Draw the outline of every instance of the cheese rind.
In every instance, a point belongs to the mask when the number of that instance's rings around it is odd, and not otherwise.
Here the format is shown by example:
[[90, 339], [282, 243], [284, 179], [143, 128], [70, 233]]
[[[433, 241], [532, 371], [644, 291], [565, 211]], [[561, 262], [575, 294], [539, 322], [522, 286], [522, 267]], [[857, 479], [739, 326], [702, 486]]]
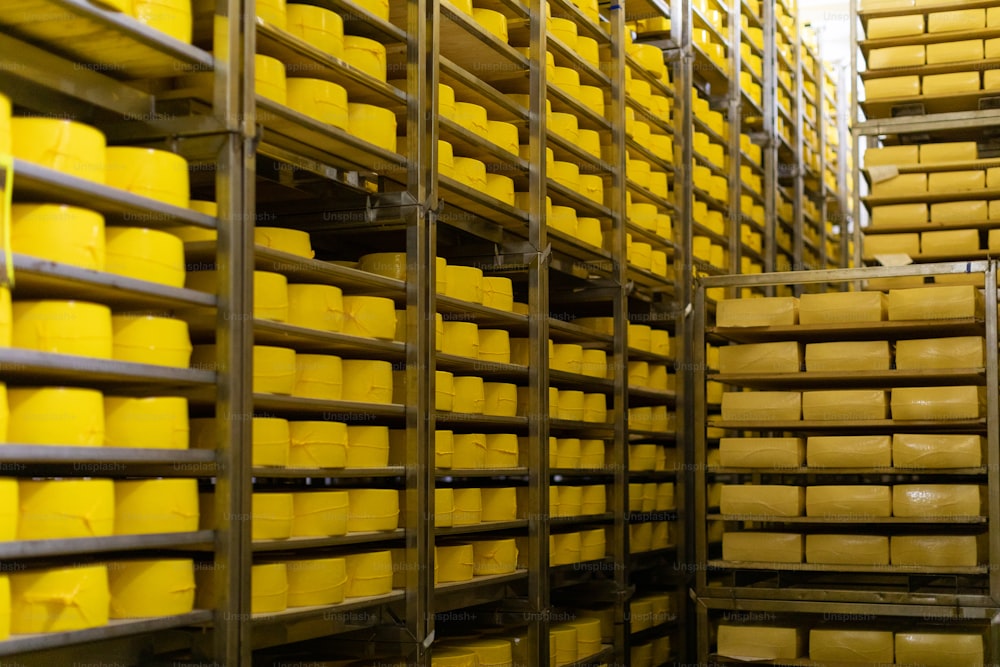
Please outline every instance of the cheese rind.
[[893, 515], [900, 517], [957, 517], [978, 516], [982, 509], [981, 487], [973, 484], [915, 484], [893, 486]]
[[889, 370], [891, 357], [888, 341], [854, 341], [850, 342], [815, 343], [806, 345], [805, 358], [805, 367], [807, 371], [870, 371]]
[[977, 159], [978, 151], [976, 142], [949, 142], [922, 144], [919, 148], [919, 163], [926, 164], [972, 161]]
[[921, 80], [919, 76], [915, 75], [905, 75], [907, 76], [888, 77], [880, 79], [878, 87], [869, 87], [865, 90], [869, 100], [909, 97], [914, 97], [920, 95], [921, 87]]
[[803, 556], [803, 535], [791, 533], [749, 532], [729, 532], [724, 534], [722, 543], [723, 555], [723, 560], [734, 561], [788, 563], [801, 563]]
[[806, 489], [806, 516], [859, 518], [862, 517], [888, 517], [892, 515], [892, 489], [888, 486], [862, 485], [836, 485], [832, 486], [811, 486]]
[[893, 635], [892, 631], [870, 630], [841, 630], [811, 629], [809, 635], [809, 659], [815, 661], [880, 663], [892, 665], [894, 657]]
[[801, 416], [801, 392], [728, 392], [722, 395], [721, 409], [722, 419], [728, 421], [751, 421], [755, 420], [798, 421]]
[[876, 181], [872, 184], [871, 195], [875, 197], [908, 196], [926, 192], [928, 188], [928, 175], [924, 173], [905, 173], [883, 180]]
[[924, 15], [919, 14], [913, 14], [904, 16], [869, 19], [865, 36], [870, 40], [876, 39], [911, 36], [923, 34], [925, 29]]
[[871, 217], [871, 227], [881, 229], [897, 229], [903, 227], [911, 227], [921, 225], [927, 222], [929, 218], [929, 206], [925, 203], [909, 203], [905, 204], [883, 205], [873, 207]]
[[855, 535], [811, 534], [806, 536], [805, 545], [806, 562], [820, 564], [865, 565], [888, 565], [890, 560], [889, 537], [874, 535]]
[[[920, 235], [916, 233], [904, 233], [902, 234], [891, 234], [865, 235], [863, 241], [863, 259], [874, 259], [880, 255], [895, 254], [905, 254], [911, 257], [920, 256]], [[910, 225], [916, 222], [911, 220]]]
[[775, 342], [725, 346], [719, 349], [719, 369], [721, 373], [795, 373], [801, 369], [802, 359], [802, 348], [798, 342]]
[[981, 315], [983, 311], [983, 300], [981, 294], [973, 286], [932, 286], [918, 288], [890, 290], [888, 316], [890, 321], [950, 319], [957, 318], [971, 318]]
[[983, 40], [964, 40], [930, 44], [926, 48], [926, 64], [930, 65], [983, 60]]
[[892, 460], [892, 445], [890, 435], [863, 435], [861, 436], [816, 436], [808, 438], [806, 446], [806, 457], [808, 467], [833, 468], [867, 468], [890, 467]]
[[974, 201], [963, 201], [932, 204], [930, 211], [930, 220], [936, 223], [945, 224], [964, 225], [972, 221], [980, 221], [988, 219], [988, 203], [984, 200], [976, 200]]
[[978, 368], [985, 366], [985, 339], [977, 336], [964, 337], [900, 340], [896, 344], [896, 369], [901, 370]]
[[981, 90], [981, 80], [979, 72], [956, 72], [945, 74], [927, 75], [923, 77], [922, 86], [923, 94], [927, 96], [966, 93]]
[[891, 564], [897, 565], [937, 567], [942, 566], [961, 566], [970, 567], [978, 565], [985, 556], [984, 541], [974, 535], [898, 535], [892, 537], [890, 543]]
[[919, 145], [901, 145], [899, 146], [888, 146], [876, 148], [869, 148], [864, 154], [864, 166], [868, 168], [876, 166], [900, 166], [918, 164], [919, 160], [920, 149]]
[[920, 66], [926, 64], [927, 50], [923, 45], [903, 45], [905, 46], [890, 47], [870, 50], [867, 61], [868, 68], [872, 70], [903, 67]]
[[927, 183], [927, 190], [932, 193], [944, 193], [979, 190], [984, 189], [986, 182], [986, 175], [984, 170], [965, 170], [929, 173]]
[[802, 630], [798, 628], [739, 625], [720, 623], [717, 630], [717, 652], [723, 656], [745, 659], [770, 660], [799, 658], [803, 653], [804, 641]]
[[804, 507], [805, 491], [802, 487], [774, 485], [738, 485], [724, 484], [721, 489], [720, 510], [723, 515], [766, 516], [801, 516]]
[[975, 229], [952, 230], [925, 232], [921, 234], [921, 255], [931, 257], [970, 255], [976, 253], [979, 249], [979, 232]]
[[911, 387], [897, 388], [892, 391], [891, 406], [893, 420], [942, 420], [977, 419], [985, 413], [985, 388], [973, 386], [952, 386], [950, 387]]
[[[985, 59], [993, 59], [1000, 58], [1000, 38], [996, 38], [992, 39], [984, 40], [984, 55]], [[989, 9], [990, 13], [996, 13], [997, 19], [997, 24], [1000, 25], [1000, 12], [995, 12], [995, 9]]]
[[828, 391], [807, 391], [802, 393], [802, 414], [804, 420], [878, 420], [887, 418], [887, 399], [886, 392], [881, 390], [832, 390]]
[[898, 434], [893, 434], [893, 465], [898, 468], [956, 468], [977, 467], [982, 465], [985, 442], [981, 436], [975, 435], [929, 434]]
[[791, 326], [798, 323], [798, 316], [799, 300], [794, 297], [773, 297], [758, 299], [724, 299], [717, 304], [717, 326], [725, 327]]
[[982, 634], [970, 634], [931, 632], [896, 632], [895, 637], [895, 658], [897, 664], [919, 664], [925, 667], [952, 667], [956, 665], [982, 665], [984, 661], [984, 646]]
[[769, 438], [724, 438], [720, 440], [719, 454], [721, 467], [755, 468], [792, 468], [801, 466], [805, 459], [805, 450], [802, 438], [781, 437]]
[[945, 12], [938, 12], [929, 14], [927, 24], [927, 33], [938, 33], [960, 31], [971, 31], [984, 29], [986, 22], [986, 14], [984, 9], [970, 9], [966, 10], [956, 10]]
[[819, 294], [803, 294], [800, 299], [799, 319], [801, 324], [822, 324], [881, 321], [886, 319], [887, 311], [887, 296], [880, 292], [830, 292]]

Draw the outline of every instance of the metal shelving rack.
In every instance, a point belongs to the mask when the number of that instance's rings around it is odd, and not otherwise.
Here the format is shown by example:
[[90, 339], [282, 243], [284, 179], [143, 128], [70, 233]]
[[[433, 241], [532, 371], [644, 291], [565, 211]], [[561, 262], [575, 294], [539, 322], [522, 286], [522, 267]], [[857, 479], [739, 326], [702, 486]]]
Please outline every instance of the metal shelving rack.
[[[705, 381], [711, 378], [736, 387], [781, 390], [974, 384], [986, 387], [985, 418], [963, 422], [924, 421], [726, 422], [711, 419], [703, 406], [696, 411], [695, 514], [707, 518], [696, 526], [697, 562], [706, 564], [696, 577], [699, 660], [728, 662], [713, 652], [711, 628], [720, 620], [781, 627], [816, 627], [823, 621], [847, 629], [884, 623], [898, 629], [929, 621], [957, 629], [973, 629], [986, 635], [986, 655], [995, 656], [998, 636], [989, 620], [995, 617], [999, 592], [995, 570], [1000, 535], [994, 522], [1000, 479], [992, 466], [997, 454], [995, 444], [1000, 440], [998, 390], [987, 378], [995, 377], [997, 360], [996, 265], [992, 262], [958, 263], [704, 278], [696, 288], [696, 341], [732, 342], [866, 340], [973, 335], [985, 336], [985, 368], [969, 371], [838, 373], [798, 373], [727, 376], [704, 370], [705, 356], [695, 356], [697, 405], [705, 405]], [[713, 510], [719, 500], [708, 489], [711, 483], [796, 484], [883, 484], [916, 476], [926, 480], [977, 481], [984, 486], [984, 512], [968, 519], [969, 530], [978, 525], [988, 544], [988, 555], [980, 566], [966, 568], [893, 566], [861, 566], [732, 562], [722, 560], [708, 523], [724, 520], [730, 530], [765, 528], [803, 531], [830, 521], [821, 517], [728, 517]], [[916, 276], [964, 274], [968, 271], [982, 276], [986, 286], [983, 318], [953, 321], [878, 322], [751, 328], [720, 328], [709, 325], [704, 291], [711, 287], [741, 287], [750, 283], [832, 283]], [[785, 470], [724, 468], [709, 455], [710, 443], [724, 431], [731, 435], [789, 435], [894, 433], [902, 427], [907, 432], [971, 432], [985, 437], [987, 454], [982, 467], [968, 470], [818, 469], [812, 466]], [[856, 519], [851, 523], [893, 531], [921, 524], [954, 523], [955, 519]], [[768, 663], [812, 665], [807, 659]]]

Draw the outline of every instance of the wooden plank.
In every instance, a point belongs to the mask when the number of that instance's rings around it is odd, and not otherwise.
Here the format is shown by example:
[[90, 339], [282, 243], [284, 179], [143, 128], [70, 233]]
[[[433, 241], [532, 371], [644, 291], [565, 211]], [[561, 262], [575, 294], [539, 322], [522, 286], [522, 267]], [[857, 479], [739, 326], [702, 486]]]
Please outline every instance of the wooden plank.
[[[861, 198], [868, 207], [913, 203], [942, 203], [958, 201], [989, 200], [1000, 199], [1000, 189], [985, 189], [951, 192], [929, 192], [900, 196], [869, 196]], [[997, 121], [1000, 122], [1000, 116]]]
[[985, 329], [984, 320], [977, 318], [962, 318], [918, 321], [889, 321], [834, 324], [803, 324], [788, 326], [758, 327], [713, 327], [708, 329], [708, 334], [726, 338], [735, 342], [759, 342], [789, 340], [820, 341], [865, 339], [869, 340], [971, 335], [984, 335]]

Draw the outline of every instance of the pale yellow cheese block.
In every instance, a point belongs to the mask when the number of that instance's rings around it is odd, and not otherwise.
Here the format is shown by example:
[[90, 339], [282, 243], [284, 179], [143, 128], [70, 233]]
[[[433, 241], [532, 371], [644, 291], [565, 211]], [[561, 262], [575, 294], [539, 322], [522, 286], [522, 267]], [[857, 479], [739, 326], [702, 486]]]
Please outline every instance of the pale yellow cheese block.
[[948, 171], [931, 173], [928, 175], [927, 188], [930, 193], [944, 193], [980, 190], [986, 187], [986, 175], [984, 169], [974, 170]]
[[720, 439], [719, 454], [721, 467], [750, 468], [792, 468], [802, 466], [805, 459], [805, 448], [802, 438], [784, 437], [753, 437], [741, 438], [732, 437]]
[[727, 392], [722, 396], [721, 413], [723, 420], [730, 421], [753, 421], [757, 420], [796, 421], [801, 418], [801, 392], [760, 392]]
[[972, 201], [965, 201], [949, 202], [932, 204], [930, 218], [932, 222], [946, 224], [962, 225], [972, 221], [980, 221], [988, 219], [988, 203], [983, 200], [974, 200]]
[[985, 339], [977, 336], [904, 340], [896, 341], [896, 368], [900, 370], [931, 369], [955, 369], [984, 367], [985, 363]]
[[919, 160], [921, 164], [929, 164], [953, 162], [970, 161], [977, 159], [978, 151], [976, 141], [950, 142], [922, 144], [919, 149]]
[[983, 509], [980, 486], [973, 484], [910, 484], [893, 486], [893, 515], [900, 517], [959, 517], [978, 516]]
[[802, 487], [775, 485], [742, 485], [724, 484], [721, 488], [720, 510], [723, 515], [768, 516], [801, 516], [805, 505], [805, 491]]
[[978, 290], [971, 286], [930, 286], [918, 288], [890, 290], [888, 315], [890, 321], [966, 318], [981, 316], [983, 311], [983, 299]]
[[888, 565], [890, 560], [889, 537], [873, 535], [827, 534], [809, 534], [805, 540], [805, 558], [807, 563], [849, 565]]
[[800, 298], [799, 320], [801, 324], [825, 324], [863, 322], [875, 322], [885, 320], [887, 315], [887, 296], [880, 292], [831, 292], [818, 294], [803, 294]]
[[806, 345], [805, 354], [805, 367], [807, 371], [872, 371], [889, 370], [891, 357], [888, 341], [853, 341], [849, 342], [815, 343]]
[[985, 410], [985, 388], [973, 386], [954, 386], [950, 387], [913, 387], [897, 388], [892, 391], [891, 408], [893, 420], [925, 420], [974, 419], [983, 415]]
[[923, 94], [928, 96], [970, 93], [981, 89], [981, 77], [978, 71], [958, 72], [945, 74], [927, 75], [923, 77], [922, 86]]
[[801, 563], [803, 558], [803, 535], [792, 533], [757, 532], [747, 532], [728, 532], [723, 535], [722, 546], [723, 561], [736, 561], [786, 563]]
[[798, 316], [799, 300], [794, 297], [773, 297], [758, 299], [723, 299], [717, 305], [716, 323], [720, 327], [741, 327], [786, 326], [798, 324]]
[[920, 155], [920, 147], [916, 145], [900, 145], [875, 148], [869, 148], [864, 154], [863, 160], [866, 168], [878, 166], [902, 166], [918, 164]]
[[863, 258], [867, 260], [876, 258], [881, 255], [892, 254], [905, 254], [916, 258], [920, 253], [920, 236], [916, 233], [905, 233], [901, 234], [864, 235]]
[[808, 467], [831, 468], [873, 468], [890, 467], [892, 460], [892, 452], [891, 437], [887, 435], [867, 435], [853, 436], [839, 435], [837, 436], [814, 436], [808, 438], [806, 446], [806, 459]]
[[890, 229], [920, 225], [927, 222], [929, 218], [929, 206], [925, 203], [908, 203], [906, 204], [883, 205], [872, 207], [871, 227], [881, 229]]
[[869, 70], [918, 66], [925, 65], [927, 55], [923, 45], [905, 45], [901, 46], [873, 49], [868, 56], [867, 62]]
[[983, 40], [963, 40], [929, 44], [926, 48], [926, 65], [965, 62], [982, 60], [984, 55], [984, 47]]
[[878, 420], [887, 418], [887, 398], [885, 390], [847, 390], [807, 391], [802, 393], [802, 414], [804, 420]]
[[951, 256], [970, 255], [976, 253], [979, 249], [979, 234], [977, 229], [960, 229], [929, 232], [921, 233], [921, 249], [923, 255], [932, 256]]
[[[987, 59], [995, 59], [1000, 58], [1000, 38], [996, 38], [992, 39], [984, 40], [984, 57]], [[996, 12], [998, 19], [998, 25], [1000, 25], [1000, 12]], [[993, 8], [989, 12], [994, 13]]]
[[991, 28], [1000, 27], [1000, 7], [991, 7], [986, 10], [987, 27]]
[[1000, 189], [1000, 168], [994, 167], [986, 170], [986, 189]]
[[892, 436], [893, 466], [899, 468], [954, 468], [977, 467], [982, 465], [985, 448], [985, 441], [980, 435], [942, 434], [903, 434], [897, 433]]
[[908, 631], [895, 633], [895, 658], [897, 664], [918, 664], [924, 667], [949, 667], [982, 665], [984, 661], [984, 644], [982, 635], [973, 633], [927, 631], [913, 632]]
[[928, 15], [927, 28], [927, 33], [937, 33], [982, 30], [986, 24], [986, 14], [984, 9], [968, 9], [966, 10], [954, 10], [946, 12], [936, 12]]
[[[1000, 220], [1000, 200], [989, 201], [988, 211], [989, 219], [992, 220]], [[996, 230], [991, 230], [990, 229], [991, 233]]]
[[984, 536], [966, 535], [898, 535], [892, 537], [890, 543], [890, 555], [892, 565], [942, 566], [962, 566], [969, 567], [978, 565], [985, 559], [986, 553]]
[[921, 87], [921, 81], [919, 76], [915, 75], [904, 75], [906, 76], [888, 77], [879, 80], [878, 86], [870, 86], [865, 90], [869, 100], [910, 97], [914, 97], [920, 95]]
[[871, 189], [872, 197], [885, 197], [908, 196], [926, 192], [928, 188], [928, 176], [924, 173], [908, 173], [897, 175], [891, 178], [874, 182]]
[[834, 485], [830, 486], [811, 486], [806, 488], [806, 516], [854, 518], [887, 517], [892, 515], [892, 491], [890, 486], [864, 485]]
[[1000, 71], [996, 70], [986, 70], [983, 73], [982, 89], [992, 91], [999, 89], [1000, 87]]
[[717, 653], [723, 656], [745, 659], [768, 660], [799, 658], [803, 655], [804, 643], [803, 631], [799, 628], [743, 625], [734, 625], [724, 622], [719, 624], [717, 631]]
[[894, 656], [893, 632], [881, 630], [841, 629], [811, 629], [809, 635], [809, 658], [814, 661], [879, 663], [892, 665]]
[[724, 346], [719, 349], [719, 373], [796, 373], [802, 368], [802, 349], [799, 343], [790, 341], [788, 342], [760, 343]]
[[925, 29], [924, 15], [919, 14], [908, 15], [895, 17], [873, 18], [868, 21], [866, 35], [866, 39], [876, 39], [911, 36], [923, 34]]

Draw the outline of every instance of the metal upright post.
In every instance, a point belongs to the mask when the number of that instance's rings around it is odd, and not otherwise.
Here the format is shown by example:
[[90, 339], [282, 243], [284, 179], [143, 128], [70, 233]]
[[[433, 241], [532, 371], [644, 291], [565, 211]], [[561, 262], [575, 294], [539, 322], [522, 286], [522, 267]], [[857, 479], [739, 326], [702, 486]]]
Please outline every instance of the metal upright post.
[[[742, 225], [743, 215], [741, 200], [743, 192], [741, 171], [742, 155], [742, 100], [740, 78], [742, 69], [741, 34], [741, 0], [732, 0], [729, 9], [729, 56], [730, 64], [728, 93], [729, 155], [729, 272], [734, 275], [742, 272]], [[729, 297], [738, 296], [730, 290]]]
[[823, 66], [823, 56], [822, 41], [817, 38], [817, 61], [814, 65], [814, 78], [815, 82], [814, 99], [817, 141], [818, 145], [819, 162], [818, 166], [820, 198], [819, 205], [819, 250], [820, 268], [825, 269], [830, 268], [827, 250], [827, 224], [829, 208], [829, 195], [826, 180], [826, 151], [827, 145], [824, 118], [826, 86], [825, 70]]
[[[777, 254], [776, 234], [777, 224], [778, 145], [776, 115], [777, 97], [776, 85], [777, 77], [777, 58], [775, 36], [776, 20], [775, 5], [773, 1], [767, 1], [763, 4], [764, 60], [763, 69], [764, 79], [762, 88], [763, 126], [766, 142], [762, 148], [764, 164], [764, 197], [765, 201], [764, 250], [764, 272], [771, 272], [775, 270]], [[767, 293], [773, 296], [774, 290], [773, 286], [767, 288]]]
[[989, 557], [989, 580], [990, 596], [995, 603], [1000, 604], [1000, 527], [997, 520], [1000, 515], [1000, 388], [995, 380], [1000, 369], [998, 350], [1000, 343], [998, 338], [997, 289], [997, 277], [998, 265], [996, 261], [991, 261], [985, 274], [984, 283], [985, 292], [986, 368], [987, 377], [994, 379], [987, 382], [987, 470], [987, 497]]
[[[857, 161], [857, 154], [853, 148], [853, 135], [849, 130], [854, 115], [848, 115], [843, 93], [847, 88], [845, 79], [849, 72], [845, 67], [841, 66], [838, 73], [836, 106], [838, 123], [838, 193], [840, 213], [840, 240], [842, 253], [841, 262], [845, 268], [851, 265], [860, 266], [851, 255], [850, 250], [849, 235], [859, 223], [860, 219], [853, 207], [853, 202], [858, 197], [857, 180], [849, 181], [855, 184], [854, 198], [848, 188], [848, 160], [849, 142], [851, 154], [854, 158], [855, 171], [860, 169], [860, 165]], [[856, 91], [852, 88], [850, 104], [854, 104]]]
[[853, 165], [852, 175], [854, 186], [854, 196], [850, 202], [853, 214], [852, 236], [854, 243], [853, 256], [854, 266], [858, 267], [862, 266], [861, 204], [860, 195], [860, 136], [855, 126], [859, 119], [858, 95], [860, 91], [858, 83], [858, 16], [856, 3], [851, 2], [850, 16], [851, 54], [850, 60], [851, 66], [850, 74], [851, 82], [850, 114], [846, 120], [851, 126]]
[[[801, 18], [797, 16], [795, 41], [792, 45], [793, 51], [794, 78], [793, 101], [795, 105], [794, 117], [795, 125], [794, 143], [793, 188], [793, 206], [794, 210], [793, 227], [793, 263], [792, 270], [805, 270], [805, 238], [804, 195], [805, 178], [804, 143], [805, 134], [804, 129], [805, 117], [803, 88], [804, 84], [802, 50], [803, 46], [802, 39]], [[801, 292], [802, 287], [797, 285], [796, 292]]]

